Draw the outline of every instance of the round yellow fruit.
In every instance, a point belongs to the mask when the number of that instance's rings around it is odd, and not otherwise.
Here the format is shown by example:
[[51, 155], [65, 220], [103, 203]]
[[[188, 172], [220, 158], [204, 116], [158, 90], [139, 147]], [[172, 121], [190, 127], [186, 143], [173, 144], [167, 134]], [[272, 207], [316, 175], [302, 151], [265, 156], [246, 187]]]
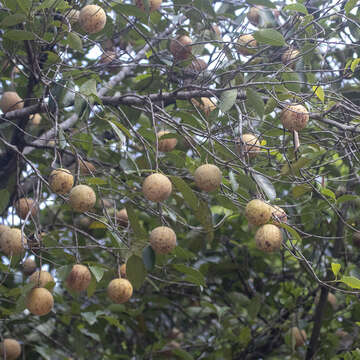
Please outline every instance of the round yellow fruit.
[[46, 287], [47, 284], [55, 282], [54, 281], [54, 279], [51, 274], [47, 271], [42, 270], [40, 271], [36, 271], [29, 277], [30, 282], [34, 283], [34, 286], [39, 287]]
[[34, 200], [30, 198], [20, 198], [20, 199], [16, 201], [15, 206], [17, 214], [21, 219], [25, 219], [27, 216], [29, 212], [31, 212], [31, 216], [36, 216], [38, 209], [38, 208]]
[[170, 228], [165, 226], [161, 226], [152, 230], [150, 234], [150, 244], [155, 253], [163, 254], [167, 254], [171, 252], [176, 246], [176, 235], [174, 231]]
[[267, 252], [271, 252], [279, 250], [281, 246], [283, 240], [283, 236], [281, 231], [276, 225], [270, 224], [265, 224], [260, 227], [255, 234], [255, 239], [257, 248], [262, 251]]
[[124, 263], [120, 265], [118, 270], [119, 270], [121, 277], [122, 278], [126, 278], [126, 264]]
[[194, 106], [199, 107], [205, 114], [205, 116], [209, 116], [210, 112], [216, 109], [216, 104], [210, 99], [205, 97], [201, 97], [199, 102], [195, 99], [191, 99], [191, 103], [192, 102]]
[[99, 33], [105, 26], [106, 22], [106, 14], [104, 10], [100, 6], [96, 5], [87, 5], [81, 9], [80, 12], [78, 21], [83, 31], [89, 34]]
[[127, 211], [126, 208], [124, 208], [116, 212], [116, 220], [118, 225], [125, 227], [127, 227], [129, 222], [128, 217]]
[[245, 211], [245, 215], [249, 223], [256, 226], [262, 225], [266, 223], [270, 220], [272, 212], [271, 207], [263, 201], [258, 199], [254, 199], [249, 202], [246, 206]]
[[36, 270], [37, 266], [35, 260], [31, 258], [27, 258], [23, 263], [23, 273], [28, 276], [32, 274]]
[[287, 65], [291, 62], [290, 66], [292, 69], [295, 65], [296, 61], [297, 61], [300, 54], [300, 52], [292, 47], [284, 52], [281, 59], [282, 59], [282, 63], [285, 65]]
[[242, 35], [238, 38], [236, 48], [238, 52], [239, 53], [244, 56], [250, 55], [254, 53], [257, 46], [257, 42], [253, 36], [254, 35], [248, 34], [246, 35]]
[[242, 142], [235, 148], [237, 148], [237, 152], [241, 153], [241, 149], [243, 149], [244, 155], [250, 157], [248, 158], [253, 158], [257, 156], [261, 151], [259, 138], [253, 134], [247, 133], [242, 135]]
[[260, 9], [257, 7], [253, 6], [253, 8], [252, 6], [247, 14], [247, 17], [250, 23], [255, 26], [258, 26], [260, 21]]
[[7, 92], [4, 92], [0, 100], [0, 108], [3, 112], [4, 113], [15, 110], [22, 109], [24, 105], [23, 99], [15, 92], [9, 91], [5, 91]]
[[74, 182], [74, 178], [70, 171], [67, 169], [61, 168], [60, 168], [53, 170], [50, 174], [49, 180], [49, 184], [52, 191], [57, 194], [65, 194], [69, 193], [73, 186]]
[[17, 340], [9, 338], [5, 338], [0, 344], [0, 356], [3, 360], [3, 358], [7, 360], [15, 360], [19, 358], [21, 354], [21, 346], [19, 342]]
[[108, 64], [112, 62], [116, 59], [116, 52], [112, 51], [108, 50], [110, 51], [105, 51], [101, 56], [99, 62], [101, 64]]
[[287, 221], [287, 215], [285, 211], [280, 207], [276, 205], [271, 205], [272, 214], [272, 218], [275, 224], [282, 223], [286, 223]]
[[305, 344], [307, 337], [305, 330], [301, 330], [301, 332], [298, 327], [294, 327], [291, 329], [291, 333], [295, 343], [295, 347], [303, 346]]
[[194, 177], [195, 182], [197, 187], [203, 191], [210, 192], [216, 190], [220, 185], [222, 181], [222, 173], [220, 169], [216, 165], [210, 164], [204, 164], [199, 167], [195, 170]]
[[150, 175], [144, 180], [142, 188], [143, 193], [145, 197], [149, 200], [156, 202], [161, 202], [167, 199], [171, 194], [172, 190], [172, 186], [171, 182], [168, 177], [159, 173], [155, 173]]
[[0, 238], [0, 246], [1, 250], [4, 254], [8, 256], [13, 255], [20, 255], [24, 252], [24, 247], [27, 243], [27, 238], [26, 240], [25, 234], [22, 238], [22, 233], [20, 229], [13, 228], [11, 229], [10, 227], [10, 229], [3, 232]]
[[177, 142], [177, 138], [173, 138], [159, 139], [163, 136], [171, 133], [168, 131], [160, 131], [157, 133], [158, 141], [158, 150], [162, 152], [169, 152], [173, 150], [176, 146], [178, 141]]
[[67, 286], [72, 290], [76, 292], [80, 292], [86, 290], [90, 284], [91, 280], [91, 274], [87, 266], [79, 264], [75, 264], [77, 265], [74, 265], [71, 271], [67, 277], [66, 282]]
[[[149, 11], [152, 12], [157, 10], [161, 7], [162, 1], [163, 0], [149, 0]], [[138, 8], [144, 11], [146, 10], [145, 8], [144, 1], [142, 0], [135, 0], [135, 3]]]
[[290, 131], [300, 131], [305, 128], [308, 122], [309, 118], [309, 113], [307, 109], [302, 105], [291, 105], [284, 108], [280, 116], [280, 119], [284, 127]]
[[37, 126], [41, 123], [42, 118], [40, 114], [36, 113], [36, 114], [31, 115], [29, 118], [31, 122], [32, 125]]
[[94, 173], [96, 173], [96, 167], [91, 163], [90, 162], [81, 160], [79, 163], [80, 174], [83, 175], [91, 175]]
[[93, 189], [90, 187], [86, 185], [78, 185], [71, 189], [69, 199], [69, 203], [72, 208], [76, 211], [79, 212], [86, 212], [92, 210], [96, 202], [96, 195]]
[[109, 284], [107, 289], [107, 293], [110, 299], [115, 303], [121, 304], [127, 302], [131, 297], [133, 292], [133, 288], [130, 282], [126, 279], [121, 278], [117, 278], [112, 280]]
[[192, 49], [191, 44], [192, 46], [192, 41], [190, 37], [186, 35], [183, 35], [179, 37], [170, 41], [170, 51], [175, 59], [176, 60], [184, 60], [188, 59], [191, 55]]
[[42, 316], [48, 314], [52, 309], [54, 304], [54, 300], [52, 295], [50, 291], [44, 288], [40, 287], [36, 287], [31, 290], [28, 294], [25, 301], [26, 307], [32, 314]]
[[197, 74], [207, 69], [208, 65], [207, 64], [204, 60], [200, 59], [194, 59], [191, 64], [186, 67], [186, 73], [189, 74]]

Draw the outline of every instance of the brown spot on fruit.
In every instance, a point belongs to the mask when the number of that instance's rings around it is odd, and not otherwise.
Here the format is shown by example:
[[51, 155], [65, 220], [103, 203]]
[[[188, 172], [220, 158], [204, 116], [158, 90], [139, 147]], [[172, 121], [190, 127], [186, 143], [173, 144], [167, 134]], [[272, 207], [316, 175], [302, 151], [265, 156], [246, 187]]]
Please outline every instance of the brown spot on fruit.
[[176, 147], [177, 143], [178, 142], [176, 137], [172, 138], [161, 139], [161, 137], [171, 133], [168, 131], [160, 131], [157, 133], [158, 141], [158, 150], [162, 152], [169, 152], [173, 150]]
[[252, 54], [256, 51], [257, 43], [257, 42], [251, 33], [246, 35], [242, 35], [238, 38], [237, 42], [236, 49], [238, 53], [244, 56], [247, 56]]
[[54, 304], [54, 300], [52, 295], [49, 290], [39, 287], [31, 290], [28, 294], [25, 301], [26, 307], [32, 314], [42, 316], [48, 314], [52, 309]]
[[29, 198], [20, 198], [20, 199], [16, 201], [15, 206], [16, 211], [18, 216], [22, 219], [26, 218], [29, 212], [31, 212], [31, 216], [35, 217], [38, 211], [38, 207], [33, 199]]
[[300, 131], [305, 128], [308, 122], [309, 118], [309, 113], [307, 109], [302, 105], [289, 105], [281, 111], [280, 119], [284, 127], [290, 131]]
[[222, 173], [220, 169], [216, 165], [210, 164], [204, 164], [199, 167], [195, 170], [194, 177], [195, 182], [197, 187], [204, 191], [209, 192], [216, 190], [220, 186], [222, 179]]
[[69, 198], [69, 203], [70, 205], [75, 211], [80, 212], [86, 212], [92, 210], [96, 202], [96, 195], [93, 189], [90, 187], [86, 185], [77, 185], [71, 190]]
[[105, 26], [106, 22], [106, 14], [104, 10], [100, 6], [96, 5], [87, 5], [80, 10], [79, 18], [78, 21], [83, 31], [89, 34], [99, 33]]
[[54, 279], [51, 274], [47, 271], [42, 270], [40, 271], [36, 271], [30, 276], [29, 281], [33, 283], [35, 287], [45, 287], [50, 283], [54, 283]]
[[143, 193], [145, 197], [149, 200], [156, 202], [161, 202], [167, 199], [171, 195], [172, 189], [172, 185], [169, 179], [164, 175], [159, 173], [155, 173], [150, 175], [144, 180], [142, 188]]
[[281, 230], [276, 226], [272, 224], [265, 224], [259, 228], [255, 234], [255, 239], [257, 248], [265, 252], [271, 252], [279, 250], [281, 246], [283, 240], [283, 236]]
[[188, 59], [191, 55], [192, 49], [191, 44], [192, 46], [192, 41], [190, 37], [186, 35], [182, 35], [175, 39], [171, 40], [170, 45], [170, 51], [175, 59], [176, 60], [184, 60]]
[[66, 282], [67, 286], [72, 290], [76, 292], [80, 292], [86, 290], [90, 284], [91, 280], [91, 274], [87, 266], [79, 264], [75, 264], [77, 265], [74, 265], [71, 271], [67, 277]]
[[60, 168], [59, 168], [52, 171], [49, 178], [49, 183], [51, 190], [57, 194], [65, 194], [69, 193], [73, 186], [74, 182], [74, 178], [70, 171], [66, 169]]
[[19, 342], [17, 340], [9, 338], [5, 338], [0, 344], [0, 357], [5, 359], [8, 360], [15, 360], [19, 358], [21, 354], [21, 346]]
[[27, 244], [27, 240], [25, 236], [26, 235], [22, 236], [22, 233], [20, 229], [13, 228], [9, 228], [9, 229], [3, 232], [0, 238], [0, 246], [1, 250], [6, 256], [15, 255], [20, 255], [22, 254], [24, 250], [24, 246]]

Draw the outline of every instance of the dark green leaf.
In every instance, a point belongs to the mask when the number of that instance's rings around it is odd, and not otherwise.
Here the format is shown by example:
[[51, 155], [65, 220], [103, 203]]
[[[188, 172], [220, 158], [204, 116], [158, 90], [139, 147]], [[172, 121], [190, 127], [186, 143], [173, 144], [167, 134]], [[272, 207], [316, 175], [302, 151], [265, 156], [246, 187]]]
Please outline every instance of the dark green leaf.
[[303, 4], [299, 3], [294, 3], [296, 4], [291, 4], [287, 5], [283, 8], [284, 12], [286, 10], [296, 11], [302, 13], [306, 15], [308, 14], [308, 10], [307, 9]]
[[262, 29], [264, 30], [259, 30], [254, 33], [253, 35], [258, 42], [263, 43], [274, 46], [283, 46], [286, 44], [283, 35], [279, 32], [273, 29]]
[[253, 107], [256, 112], [259, 116], [261, 119], [264, 115], [265, 110], [264, 106], [264, 103], [260, 94], [254, 90], [250, 88], [249, 87], [246, 91], [247, 102], [248, 102], [251, 107]]
[[104, 267], [94, 265], [90, 265], [89, 267], [92, 273], [96, 279], [97, 282], [101, 281], [102, 278], [106, 270]]
[[221, 94], [220, 98], [219, 107], [222, 112], [226, 112], [230, 110], [235, 103], [237, 98], [237, 93], [238, 93], [237, 89], [233, 89], [231, 90], [225, 91]]
[[180, 191], [184, 198], [184, 199], [191, 209], [196, 210], [198, 207], [198, 200], [194, 192], [182, 178], [175, 176], [171, 176], [171, 180], [173, 184], [174, 184], [178, 191]]
[[205, 279], [202, 273], [199, 271], [195, 269], [182, 264], [174, 264], [173, 267], [178, 271], [187, 275], [186, 280], [197, 285], [206, 286]]
[[11, 26], [16, 25], [25, 21], [26, 17], [25, 15], [21, 14], [16, 14], [5, 17], [1, 22], [0, 25], [1, 29], [2, 28]]
[[143, 261], [147, 271], [149, 271], [153, 270], [154, 267], [156, 262], [156, 255], [151, 246], [149, 245], [143, 249], [143, 251], [142, 255]]
[[35, 35], [31, 32], [20, 30], [9, 30], [4, 33], [4, 37], [14, 41], [35, 40], [36, 39]]
[[143, 284], [147, 274], [147, 272], [143, 261], [142, 258], [136, 255], [133, 255], [127, 260], [126, 265], [126, 272], [128, 280], [129, 280], [134, 288], [134, 289], [139, 290], [142, 285]]

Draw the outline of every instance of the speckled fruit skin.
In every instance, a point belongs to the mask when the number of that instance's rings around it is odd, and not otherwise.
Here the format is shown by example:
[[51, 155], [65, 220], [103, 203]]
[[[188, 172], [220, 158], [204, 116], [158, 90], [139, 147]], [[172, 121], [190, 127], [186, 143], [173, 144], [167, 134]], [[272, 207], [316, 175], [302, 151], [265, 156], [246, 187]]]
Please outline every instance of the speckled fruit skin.
[[31, 258], [27, 258], [23, 263], [23, 271], [24, 275], [29, 276], [36, 270], [37, 266], [35, 260]]
[[280, 116], [280, 119], [284, 127], [290, 131], [300, 131], [305, 128], [308, 122], [309, 118], [309, 113], [307, 109], [302, 105], [291, 105], [284, 108]]
[[191, 47], [192, 41], [189, 36], [183, 35], [175, 39], [171, 40], [170, 45], [170, 51], [176, 60], [184, 60], [188, 59], [191, 55], [192, 49]]
[[145, 197], [149, 200], [156, 202], [161, 202], [167, 199], [171, 194], [172, 190], [172, 186], [171, 181], [164, 175], [159, 173], [155, 173], [150, 175], [144, 180], [142, 188], [143, 193]]
[[252, 158], [256, 157], [261, 151], [260, 144], [260, 140], [259, 142], [258, 137], [253, 134], [248, 133], [242, 135], [242, 142], [236, 146], [237, 153], [241, 153], [241, 149], [243, 148], [244, 155], [247, 157]]
[[0, 358], [3, 359], [4, 357], [4, 352], [6, 360], [15, 360], [19, 358], [21, 354], [21, 346], [19, 342], [17, 340], [9, 338], [5, 338], [0, 344]]
[[280, 229], [276, 225], [270, 224], [265, 224], [260, 227], [255, 234], [255, 240], [257, 248], [262, 251], [267, 252], [271, 252], [279, 250], [281, 246], [283, 239], [282, 233]]
[[60, 168], [53, 170], [50, 174], [49, 180], [49, 184], [52, 191], [57, 194], [61, 194], [63, 195], [69, 193], [73, 186], [74, 182], [74, 178], [70, 171], [67, 169], [61, 168]]
[[171, 133], [168, 131], [160, 131], [157, 133], [158, 141], [158, 150], [162, 152], [169, 152], [173, 150], [176, 146], [178, 141], [177, 140], [176, 138], [171, 138], [161, 139], [162, 136]]
[[48, 314], [52, 309], [54, 304], [54, 300], [52, 295], [50, 291], [44, 288], [37, 287], [31, 290], [28, 294], [25, 301], [26, 307], [33, 315], [37, 315], [42, 316]]
[[[281, 59], [282, 59], [282, 63], [285, 65], [287, 65], [291, 62], [290, 67], [293, 68], [295, 67], [295, 64], [298, 59], [297, 59], [300, 53], [298, 50], [291, 48], [284, 52]], [[296, 60], [294, 60], [295, 58]]]
[[0, 108], [3, 112], [4, 113], [15, 110], [22, 109], [24, 105], [23, 100], [16, 92], [9, 91], [5, 91], [7, 92], [4, 92], [0, 100]]
[[129, 222], [128, 220], [128, 216], [126, 208], [124, 208], [116, 212], [116, 220], [118, 225], [125, 227], [127, 227]]
[[34, 285], [34, 286], [39, 287], [46, 287], [47, 284], [50, 283], [54, 282], [54, 279], [51, 274], [47, 271], [42, 270], [40, 271], [36, 271], [30, 276], [29, 281], [35, 284]]
[[167, 254], [171, 252], [176, 246], [176, 235], [174, 231], [170, 228], [165, 226], [161, 226], [152, 230], [150, 234], [150, 244], [152, 248], [156, 253], [161, 254]]
[[88, 287], [91, 281], [91, 274], [87, 266], [79, 264], [75, 264], [77, 265], [74, 265], [71, 271], [67, 277], [66, 282], [67, 286], [72, 290], [76, 292], [80, 292], [86, 290]]
[[214, 103], [211, 99], [205, 97], [201, 97], [200, 100], [200, 102], [193, 98], [191, 100], [192, 104], [195, 106], [200, 108], [204, 113], [206, 117], [210, 115], [210, 112], [216, 109], [216, 105]]
[[257, 7], [251, 7], [248, 13], [247, 12], [247, 17], [249, 21], [252, 25], [257, 26], [259, 25], [260, 17], [260, 9]]
[[185, 74], [191, 76], [195, 76], [207, 69], [208, 65], [207, 64], [204, 60], [200, 59], [196, 59], [192, 61], [192, 63], [185, 68]]
[[271, 205], [272, 214], [272, 218], [274, 222], [274, 224], [285, 223], [287, 222], [287, 215], [285, 211], [280, 207], [276, 205]]
[[87, 161], [80, 161], [79, 164], [80, 174], [83, 175], [91, 175], [96, 172], [96, 170], [95, 166], [91, 163]]
[[116, 52], [112, 51], [105, 51], [101, 56], [99, 62], [101, 64], [108, 64], [115, 60], [116, 58]]
[[96, 195], [92, 188], [86, 185], [77, 185], [71, 190], [69, 198], [69, 203], [70, 205], [75, 211], [80, 212], [86, 212], [92, 209], [93, 209], [94, 206], [96, 202]]
[[272, 212], [271, 207], [263, 201], [258, 199], [254, 199], [249, 202], [246, 206], [245, 211], [245, 215], [249, 223], [256, 226], [262, 225], [266, 223], [270, 220]]
[[38, 126], [41, 122], [42, 118], [40, 114], [36, 113], [37, 114], [34, 114], [30, 116], [31, 124], [35, 126]]
[[294, 339], [295, 343], [295, 347], [303, 346], [305, 344], [307, 337], [305, 330], [301, 330], [301, 332], [298, 327], [293, 327], [291, 330], [292, 336]]
[[245, 35], [242, 35], [238, 38], [236, 48], [238, 52], [239, 53], [244, 56], [247, 56], [252, 54], [257, 46], [257, 42], [253, 36], [249, 34]]
[[126, 279], [120, 278], [116, 278], [118, 279], [113, 279], [109, 284], [107, 288], [107, 293], [110, 299], [115, 303], [121, 304], [127, 302], [131, 297], [133, 292], [133, 288], [130, 282]]
[[204, 164], [199, 167], [195, 170], [194, 177], [195, 183], [198, 188], [204, 191], [209, 192], [216, 190], [220, 186], [222, 179], [222, 173], [220, 169], [216, 165], [210, 164]]
[[6, 225], [0, 224], [0, 238], [2, 234], [6, 231], [11, 229], [10, 227]]
[[[157, 10], [161, 7], [162, 1], [163, 0], [149, 0], [149, 8], [150, 12], [156, 11]], [[135, 0], [135, 3], [137, 7], [144, 11], [146, 10], [144, 4], [145, 3], [141, 0]]]
[[121, 277], [122, 278], [126, 278], [126, 264], [124, 263], [119, 266], [119, 270]]
[[83, 8], [80, 11], [79, 17], [78, 21], [83, 31], [89, 34], [99, 33], [105, 26], [106, 22], [106, 14], [104, 10], [100, 7], [96, 5], [88, 5]]
[[33, 217], [37, 214], [38, 210], [38, 208], [36, 204], [33, 199], [29, 198], [20, 198], [20, 199], [16, 201], [15, 206], [17, 214], [21, 219], [25, 219], [28, 213], [31, 211], [31, 216], [33, 216]]
[[28, 244], [25, 236], [23, 236], [23, 242], [22, 244], [22, 240], [21, 231], [22, 230], [13, 228], [3, 232], [0, 238], [0, 246], [1, 250], [4, 254], [8, 256], [13, 255], [20, 255], [23, 253], [24, 249], [23, 243], [24, 243], [24, 245]]

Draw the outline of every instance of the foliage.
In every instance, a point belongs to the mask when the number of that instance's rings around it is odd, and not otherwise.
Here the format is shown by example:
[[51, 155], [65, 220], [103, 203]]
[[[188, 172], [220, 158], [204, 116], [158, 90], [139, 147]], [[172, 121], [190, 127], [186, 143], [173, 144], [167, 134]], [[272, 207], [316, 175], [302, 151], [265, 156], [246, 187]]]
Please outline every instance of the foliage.
[[[20, 228], [28, 239], [25, 256], [2, 257], [0, 281], [1, 338], [13, 337], [22, 343], [26, 359], [215, 359], [360, 359], [359, 340], [360, 308], [357, 298], [360, 289], [359, 244], [353, 236], [359, 228], [359, 69], [360, 10], [356, 1], [283, 1], [261, 0], [212, 2], [205, 0], [163, 2], [160, 9], [149, 13], [151, 1], [144, 1], [145, 12], [129, 1], [1, 0], [0, 25], [1, 89], [17, 92], [24, 101], [23, 108], [0, 115], [0, 209], [4, 224]], [[257, 229], [249, 225], [244, 212], [246, 204], [256, 197], [286, 210], [287, 223], [278, 223], [285, 237], [280, 251], [272, 253], [258, 251], [253, 238]], [[22, 272], [22, 262], [31, 255], [39, 267], [51, 272], [56, 282], [53, 292], [55, 305], [49, 314], [38, 318], [25, 310], [25, 299], [32, 286]], [[73, 212], [67, 201], [68, 195], [54, 195], [49, 186], [49, 172], [58, 167], [72, 169], [76, 184], [90, 185], [98, 198], [93, 210], [84, 214]], [[96, 34], [86, 34], [68, 14], [91, 3], [99, 4], [107, 14], [106, 28]], [[157, 204], [146, 199], [141, 191], [144, 178], [156, 171], [167, 175], [174, 187], [170, 198]], [[281, 126], [280, 111], [289, 103], [301, 103], [310, 111], [310, 120], [300, 133], [292, 133]], [[135, 289], [131, 300], [123, 304], [113, 304], [107, 296], [106, 287], [119, 274], [118, 266], [127, 262], [126, 274]], [[194, 182], [194, 170], [204, 163], [215, 164], [222, 172], [222, 185], [214, 192], [199, 191]], [[160, 225], [171, 227], [177, 235], [177, 247], [169, 254], [156, 254], [149, 244], [149, 232]], [[77, 295], [66, 286], [66, 279], [74, 263], [87, 264], [93, 276], [87, 291]], [[170, 52], [169, 41], [184, 33], [192, 39], [191, 57], [177, 61]], [[20, 221], [13, 204], [21, 197], [34, 198], [40, 210]], [[157, 134], [161, 130], [171, 131], [163, 139], [178, 141], [174, 151], [160, 152]], [[252, 33], [258, 45], [241, 56], [238, 36]], [[244, 133], [254, 133], [259, 140], [254, 156], [240, 140]], [[307, 332], [306, 344], [297, 348], [291, 330], [294, 326]], [[298, 49], [299, 55], [288, 62], [281, 59], [287, 49]], [[259, 13], [257, 24], [246, 16], [253, 5]], [[199, 57], [207, 63], [207, 69], [201, 72], [192, 62]], [[115, 215], [122, 207], [127, 209], [129, 225]], [[207, 108], [200, 98], [212, 98], [218, 106]], [[42, 121], [36, 125], [30, 115], [41, 113]], [[329, 292], [336, 296], [336, 304], [327, 301]]]

